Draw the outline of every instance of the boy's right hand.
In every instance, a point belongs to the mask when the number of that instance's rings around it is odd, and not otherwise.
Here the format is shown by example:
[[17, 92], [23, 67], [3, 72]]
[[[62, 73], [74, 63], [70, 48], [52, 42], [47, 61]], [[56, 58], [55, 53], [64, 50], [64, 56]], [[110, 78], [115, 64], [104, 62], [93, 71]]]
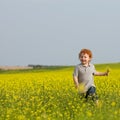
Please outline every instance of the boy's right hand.
[[107, 76], [108, 76], [110, 71], [109, 70], [108, 68], [105, 74]]

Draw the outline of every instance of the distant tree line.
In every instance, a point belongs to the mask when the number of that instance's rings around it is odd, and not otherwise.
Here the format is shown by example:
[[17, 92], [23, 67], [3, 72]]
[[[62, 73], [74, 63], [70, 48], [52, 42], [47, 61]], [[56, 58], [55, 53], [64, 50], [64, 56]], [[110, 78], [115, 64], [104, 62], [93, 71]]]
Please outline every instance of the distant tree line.
[[29, 63], [28, 67], [36, 68], [40, 69], [38, 68], [53, 68], [60, 67], [64, 67], [66, 66], [56, 65], [42, 65], [36, 64], [38, 65], [30, 64]]
[[41, 65], [37, 64], [39, 65], [29, 64], [28, 67], [37, 68], [42, 68], [49, 67], [45, 65]]

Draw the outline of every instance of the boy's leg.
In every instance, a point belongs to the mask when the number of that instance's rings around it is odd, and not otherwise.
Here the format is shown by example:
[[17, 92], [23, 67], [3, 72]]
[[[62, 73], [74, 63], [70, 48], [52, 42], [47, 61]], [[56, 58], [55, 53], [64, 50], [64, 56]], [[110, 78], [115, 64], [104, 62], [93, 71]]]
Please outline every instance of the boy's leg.
[[91, 96], [93, 101], [97, 101], [98, 99], [98, 97], [96, 93], [96, 88], [93, 86], [91, 86], [86, 93], [86, 94], [85, 98], [88, 99], [88, 96]]

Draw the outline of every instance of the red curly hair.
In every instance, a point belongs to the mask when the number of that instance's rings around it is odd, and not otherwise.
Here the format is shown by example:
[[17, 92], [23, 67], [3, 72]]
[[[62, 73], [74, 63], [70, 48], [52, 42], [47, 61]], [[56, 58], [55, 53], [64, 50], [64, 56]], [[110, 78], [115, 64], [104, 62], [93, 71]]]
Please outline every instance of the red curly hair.
[[93, 57], [92, 54], [91, 50], [87, 49], [81, 49], [80, 53], [79, 54], [79, 59], [82, 53], [84, 54], [88, 54], [91, 59]]

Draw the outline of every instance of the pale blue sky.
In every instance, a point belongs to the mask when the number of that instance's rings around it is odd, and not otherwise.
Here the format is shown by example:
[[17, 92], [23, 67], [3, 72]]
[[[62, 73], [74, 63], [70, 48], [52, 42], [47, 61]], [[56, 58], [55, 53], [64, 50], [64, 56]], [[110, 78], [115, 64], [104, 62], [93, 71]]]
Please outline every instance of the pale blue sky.
[[0, 0], [0, 65], [26, 65], [30, 64], [53, 65], [74, 65], [79, 63], [78, 56], [79, 51], [83, 48], [87, 48], [92, 50], [93, 54], [93, 58], [92, 63], [102, 63], [119, 62], [120, 60], [120, 1], [118, 0]]

